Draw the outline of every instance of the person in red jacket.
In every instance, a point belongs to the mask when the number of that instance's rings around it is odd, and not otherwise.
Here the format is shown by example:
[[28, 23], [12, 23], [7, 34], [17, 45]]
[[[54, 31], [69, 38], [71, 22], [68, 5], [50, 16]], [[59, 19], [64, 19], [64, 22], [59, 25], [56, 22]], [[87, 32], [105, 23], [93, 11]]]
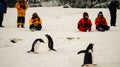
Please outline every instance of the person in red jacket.
[[96, 30], [101, 31], [106, 31], [110, 29], [110, 27], [109, 27], [105, 18], [103, 15], [104, 14], [100, 11], [98, 14], [98, 15], [95, 20]]
[[91, 28], [92, 24], [90, 18], [89, 20], [89, 16], [87, 12], [84, 12], [83, 14], [83, 18], [81, 18], [78, 22], [78, 30], [84, 32], [91, 31]]

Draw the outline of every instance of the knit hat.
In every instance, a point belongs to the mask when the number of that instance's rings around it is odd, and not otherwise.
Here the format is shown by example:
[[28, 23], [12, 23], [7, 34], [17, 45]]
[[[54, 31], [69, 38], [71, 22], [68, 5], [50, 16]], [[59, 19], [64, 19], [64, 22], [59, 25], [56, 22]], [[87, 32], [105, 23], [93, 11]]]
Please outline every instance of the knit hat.
[[103, 16], [103, 14], [101, 10], [98, 14], [98, 16]]
[[38, 16], [37, 13], [33, 13], [32, 16]]
[[89, 16], [87, 12], [84, 12], [83, 14], [83, 18], [88, 18]]

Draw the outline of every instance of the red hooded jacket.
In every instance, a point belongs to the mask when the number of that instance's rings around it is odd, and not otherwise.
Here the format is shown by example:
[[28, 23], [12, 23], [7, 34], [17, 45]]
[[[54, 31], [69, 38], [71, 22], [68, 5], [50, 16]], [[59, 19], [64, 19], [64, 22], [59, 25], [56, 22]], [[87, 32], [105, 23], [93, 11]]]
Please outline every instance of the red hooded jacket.
[[103, 16], [102, 18], [97, 17], [95, 20], [95, 25], [97, 26], [101, 24], [104, 25], [108, 25], [106, 20]]
[[78, 27], [79, 31], [87, 32], [85, 31], [88, 31], [86, 30], [91, 31], [91, 28], [92, 24], [90, 19], [87, 19], [83, 18], [79, 20], [78, 23]]

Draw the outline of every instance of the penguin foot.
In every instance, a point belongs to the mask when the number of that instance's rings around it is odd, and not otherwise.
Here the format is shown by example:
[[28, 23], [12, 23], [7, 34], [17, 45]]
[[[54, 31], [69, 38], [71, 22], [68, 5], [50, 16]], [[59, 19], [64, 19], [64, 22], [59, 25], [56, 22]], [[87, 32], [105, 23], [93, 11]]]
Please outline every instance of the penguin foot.
[[33, 52], [31, 51], [27, 51], [27, 53]]
[[52, 49], [47, 50], [50, 51], [56, 51], [58, 50]]
[[31, 53], [31, 52], [35, 54], [39, 54], [39, 52], [27, 51], [27, 53]]
[[80, 66], [84, 67], [96, 67], [98, 65], [96, 64], [84, 64]]
[[53, 49], [53, 51], [58, 51], [54, 49]]

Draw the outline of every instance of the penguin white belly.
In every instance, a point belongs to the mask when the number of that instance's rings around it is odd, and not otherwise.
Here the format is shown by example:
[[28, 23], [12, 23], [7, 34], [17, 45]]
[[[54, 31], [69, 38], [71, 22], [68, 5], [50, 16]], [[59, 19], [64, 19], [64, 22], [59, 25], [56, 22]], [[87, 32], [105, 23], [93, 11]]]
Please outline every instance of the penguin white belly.
[[38, 48], [40, 47], [40, 44], [41, 43], [37, 42], [34, 47], [35, 51], [33, 52], [38, 52]]

